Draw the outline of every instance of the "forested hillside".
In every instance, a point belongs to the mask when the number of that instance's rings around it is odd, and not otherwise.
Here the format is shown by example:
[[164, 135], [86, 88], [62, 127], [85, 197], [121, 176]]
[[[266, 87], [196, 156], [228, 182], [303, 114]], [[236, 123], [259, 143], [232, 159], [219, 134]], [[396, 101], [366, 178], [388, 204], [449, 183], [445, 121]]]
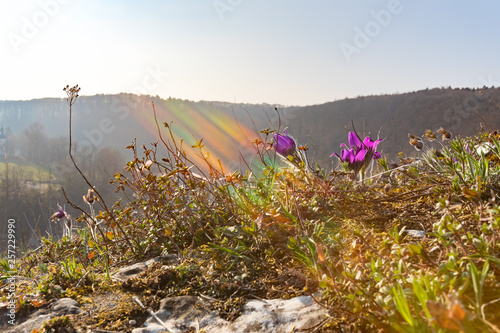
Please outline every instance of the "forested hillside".
[[489, 132], [500, 127], [499, 103], [500, 99], [500, 88], [485, 88], [475, 90], [471, 89], [428, 89], [420, 91], [402, 94], [360, 97], [352, 99], [348, 99], [317, 105], [303, 107], [293, 112], [293, 116], [285, 120], [290, 127], [289, 133], [294, 136], [302, 144], [308, 143], [310, 157], [324, 166], [331, 165], [332, 160], [328, 158], [333, 151], [339, 151], [339, 146], [345, 139], [347, 131], [352, 129], [352, 123], [359, 133], [384, 138], [383, 153], [388, 155], [390, 159], [396, 159], [399, 152], [414, 154], [414, 149], [408, 142], [408, 133], [420, 136], [428, 129], [435, 131], [441, 127], [451, 132], [454, 136], [459, 135], [463, 137], [473, 135], [479, 132], [482, 123]]
[[[73, 154], [84, 173], [99, 187], [110, 203], [120, 198], [113, 191], [115, 186], [108, 184], [117, 171], [121, 171], [134, 156], [127, 147], [135, 141], [139, 151], [159, 140], [155, 112], [158, 124], [168, 139], [163, 123], [171, 124], [172, 132], [182, 143], [188, 157], [203, 168], [198, 152], [191, 146], [201, 146], [213, 164], [222, 166], [226, 174], [247, 167], [256, 156], [252, 143], [261, 129], [285, 130], [301, 145], [307, 144], [310, 163], [317, 163], [328, 171], [338, 167], [338, 158], [329, 156], [334, 152], [339, 152], [341, 143], [346, 142], [346, 135], [353, 125], [360, 134], [383, 138], [382, 154], [388, 157], [389, 161], [397, 161], [399, 152], [414, 155], [415, 151], [408, 141], [408, 132], [420, 137], [428, 128], [435, 132], [440, 126], [460, 137], [470, 136], [479, 132], [482, 125], [487, 132], [500, 128], [499, 108], [500, 88], [486, 88], [480, 89], [431, 89], [401, 94], [359, 97], [304, 107], [289, 107], [265, 104], [237, 104], [225, 102], [196, 102], [171, 98], [165, 99], [149, 96], [138, 96], [130, 94], [82, 96], [74, 107], [72, 122]], [[24, 241], [28, 240], [33, 229], [40, 235], [46, 235], [47, 231], [57, 235], [60, 230], [50, 231], [48, 222], [58, 203], [66, 203], [60, 188], [65, 188], [69, 199], [79, 201], [88, 187], [77, 173], [68, 155], [69, 112], [65, 98], [26, 101], [0, 101], [0, 122], [2, 150], [0, 157], [0, 196], [2, 221], [16, 211], [27, 232], [20, 235]], [[434, 145], [438, 148], [440, 144], [436, 141]]]

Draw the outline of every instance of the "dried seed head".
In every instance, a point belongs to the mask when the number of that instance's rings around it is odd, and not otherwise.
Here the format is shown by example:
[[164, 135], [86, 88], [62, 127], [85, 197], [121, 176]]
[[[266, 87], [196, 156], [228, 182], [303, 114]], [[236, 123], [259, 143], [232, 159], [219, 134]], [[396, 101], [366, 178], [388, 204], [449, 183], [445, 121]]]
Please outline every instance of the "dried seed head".
[[437, 137], [438, 136], [429, 129], [427, 130], [426, 130], [423, 136], [426, 139], [430, 141], [434, 141]]
[[441, 128], [437, 130], [437, 133], [442, 134], [442, 141], [450, 140], [452, 135], [451, 133], [447, 131], [442, 127], [439, 127]]
[[95, 192], [94, 189], [89, 189], [87, 195], [83, 196], [83, 199], [85, 203], [92, 204], [99, 199], [95, 196]]
[[424, 145], [422, 141], [418, 138], [412, 138], [414, 139], [410, 139], [409, 143], [417, 150], [421, 150], [422, 149]]

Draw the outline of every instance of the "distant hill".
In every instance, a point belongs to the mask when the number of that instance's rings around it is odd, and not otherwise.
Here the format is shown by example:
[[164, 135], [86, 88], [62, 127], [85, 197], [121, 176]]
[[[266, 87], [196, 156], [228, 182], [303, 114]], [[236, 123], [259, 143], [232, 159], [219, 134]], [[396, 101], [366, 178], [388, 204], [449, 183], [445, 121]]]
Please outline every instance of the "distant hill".
[[[173, 122], [174, 135], [183, 139], [186, 146], [195, 144], [197, 139], [204, 138], [203, 143], [212, 156], [220, 158], [228, 169], [241, 167], [240, 152], [247, 158], [253, 153], [249, 143], [255, 138], [255, 132], [267, 128], [288, 127], [287, 132], [301, 144], [308, 144], [310, 158], [327, 168], [337, 164], [337, 159], [329, 157], [334, 151], [338, 152], [340, 143], [346, 142], [348, 130], [352, 130], [351, 121], [360, 135], [369, 134], [374, 137], [386, 138], [379, 148], [393, 160], [399, 152], [412, 153], [413, 149], [408, 143], [408, 132], [419, 136], [427, 129], [435, 130], [442, 126], [455, 135], [468, 136], [478, 132], [482, 121], [488, 130], [500, 128], [500, 117], [499, 113], [500, 88], [468, 89], [440, 89], [436, 88], [401, 94], [358, 97], [304, 107], [287, 107], [265, 104], [248, 104], [221, 102], [194, 101], [127, 94], [86, 96], [80, 97], [74, 106], [73, 121], [73, 138], [101, 149], [106, 146], [112, 146], [121, 150], [126, 157], [131, 158], [125, 148], [137, 137], [138, 146], [159, 140], [153, 116], [152, 102], [154, 102], [159, 124]], [[68, 135], [68, 106], [65, 99], [48, 98], [26, 101], [0, 101], [0, 126], [7, 127], [12, 134], [17, 135], [34, 122], [41, 122], [48, 136]], [[281, 117], [277, 117], [274, 107], [278, 107]]]
[[[182, 140], [186, 148], [193, 145], [202, 137], [204, 146], [213, 158], [220, 158], [227, 169], [235, 169], [240, 167], [240, 153], [247, 157], [253, 153], [250, 142], [255, 139], [256, 133], [263, 128], [271, 127], [270, 123], [278, 117], [274, 109], [277, 105], [259, 104], [241, 104], [222, 102], [196, 102], [172, 98], [164, 99], [157, 97], [127, 94], [111, 95], [81, 96], [73, 107], [72, 130], [73, 140], [93, 147], [97, 150], [110, 146], [118, 148], [127, 158], [131, 158], [131, 152], [125, 148], [136, 138], [138, 147], [158, 141], [158, 130], [154, 118], [152, 102], [154, 102], [158, 123], [164, 136], [169, 136], [162, 123], [171, 123], [175, 137]], [[33, 122], [40, 122], [48, 136], [69, 136], [69, 115], [68, 106], [65, 99], [47, 98], [27, 101], [0, 101], [0, 126], [7, 128], [14, 135], [18, 135]], [[283, 114], [287, 114], [297, 107], [278, 107]], [[195, 154], [192, 149], [185, 149], [188, 153]]]
[[[486, 88], [480, 89], [428, 89], [409, 93], [389, 95], [358, 97], [317, 105], [302, 107], [295, 110], [286, 118], [286, 122], [290, 128], [287, 132], [294, 136], [302, 145], [308, 142], [309, 151], [311, 158], [326, 167], [337, 160], [329, 157], [334, 151], [338, 152], [340, 143], [347, 142], [347, 131], [352, 129], [352, 122], [360, 135], [369, 135], [373, 138], [378, 137], [386, 139], [378, 148], [391, 159], [396, 159], [399, 152], [412, 154], [416, 151], [408, 142], [408, 133], [420, 136], [428, 129], [435, 131], [442, 127], [456, 135], [463, 137], [477, 134], [480, 130], [480, 124], [484, 123], [487, 131], [500, 128], [500, 88]], [[440, 146], [436, 141], [435, 146]]]

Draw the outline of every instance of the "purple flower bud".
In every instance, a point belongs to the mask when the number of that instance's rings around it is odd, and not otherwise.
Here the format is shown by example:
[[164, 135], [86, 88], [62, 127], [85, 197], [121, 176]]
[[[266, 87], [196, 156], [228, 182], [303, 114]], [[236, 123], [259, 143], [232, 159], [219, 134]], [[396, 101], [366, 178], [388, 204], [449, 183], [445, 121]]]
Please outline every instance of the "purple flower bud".
[[51, 217], [51, 220], [54, 221], [56, 219], [62, 219], [62, 218], [67, 216], [68, 214], [62, 209], [60, 205], [58, 205], [58, 212], [54, 213]]
[[59, 219], [64, 217], [65, 215], [66, 217], [66, 212], [61, 209], [59, 209], [59, 210], [56, 214], [55, 212], [55, 217]]
[[296, 150], [296, 144], [294, 140], [289, 136], [286, 133], [286, 131], [283, 131], [283, 134], [274, 134], [274, 138], [276, 143], [274, 147], [277, 153], [285, 157], [289, 156], [290, 155], [294, 155], [294, 154]]
[[61, 209], [63, 208], [59, 208], [59, 211], [53, 214], [52, 213], [51, 219], [53, 222], [56, 218], [57, 219], [59, 220], [68, 215], [68, 213], [67, 213], [63, 210]]

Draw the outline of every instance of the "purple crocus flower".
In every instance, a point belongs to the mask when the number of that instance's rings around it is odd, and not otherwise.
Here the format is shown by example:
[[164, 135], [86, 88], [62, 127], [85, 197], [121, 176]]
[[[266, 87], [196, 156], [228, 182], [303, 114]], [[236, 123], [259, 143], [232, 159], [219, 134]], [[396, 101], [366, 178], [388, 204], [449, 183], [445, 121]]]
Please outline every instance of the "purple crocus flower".
[[361, 178], [363, 178], [364, 172], [368, 166], [372, 159], [377, 159], [381, 157], [380, 153], [375, 151], [378, 145], [384, 139], [380, 139], [375, 141], [368, 137], [367, 135], [362, 142], [355, 132], [349, 132], [348, 136], [349, 146], [348, 148], [346, 144], [342, 143], [341, 146], [346, 148], [341, 151], [341, 154], [333, 153], [331, 156], [335, 155], [340, 158], [342, 162], [346, 162], [349, 169], [357, 173], [361, 172]]
[[56, 219], [63, 219], [61, 218], [65, 217], [69, 215], [62, 209], [60, 205], [58, 205], [58, 212], [54, 213], [51, 217], [51, 220], [54, 221]]
[[65, 215], [66, 217], [66, 212], [61, 209], [59, 209], [59, 210], [55, 215], [55, 217], [59, 219], [64, 217]]
[[341, 151], [341, 155], [339, 156], [338, 154], [334, 153], [337, 156], [343, 161], [341, 162], [347, 162], [348, 164], [348, 168], [356, 173], [360, 171], [364, 163], [365, 158], [367, 151], [363, 149], [357, 151], [354, 149], [346, 149]]
[[366, 148], [369, 150], [368, 151], [373, 159], [378, 159], [382, 156], [381, 155], [380, 153], [375, 151], [379, 143], [383, 141], [383, 139], [381, 139], [374, 141], [369, 137], [367, 135], [363, 141], [364, 148]]
[[54, 213], [51, 217], [51, 221], [59, 220], [63, 219], [64, 225], [63, 233], [63, 237], [68, 236], [71, 241], [72, 239], [72, 220], [69, 214], [63, 210], [61, 206], [58, 203], [58, 211]]
[[293, 156], [296, 151], [296, 144], [294, 140], [289, 136], [286, 133], [286, 131], [283, 131], [283, 134], [274, 134], [274, 138], [276, 143], [275, 145], [275, 149], [277, 153], [285, 157], [287, 157], [291, 154]]

